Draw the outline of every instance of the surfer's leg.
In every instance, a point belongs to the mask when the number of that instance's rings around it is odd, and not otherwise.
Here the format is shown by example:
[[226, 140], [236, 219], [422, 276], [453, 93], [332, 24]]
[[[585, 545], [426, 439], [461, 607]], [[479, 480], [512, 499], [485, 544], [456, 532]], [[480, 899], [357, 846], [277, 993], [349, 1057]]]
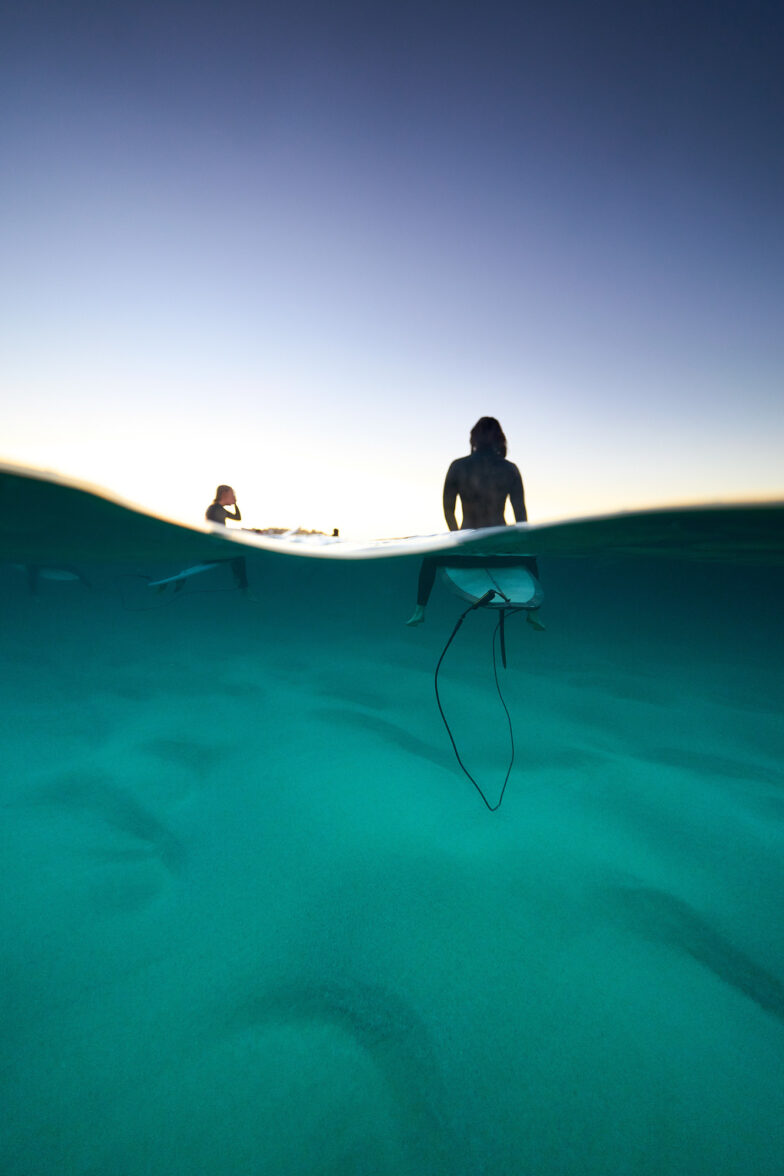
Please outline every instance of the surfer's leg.
[[245, 557], [239, 557], [230, 561], [235, 583], [238, 588], [244, 592], [248, 590], [248, 581]]
[[443, 561], [438, 557], [425, 557], [422, 562], [418, 579], [417, 600], [417, 605], [423, 608], [427, 605], [435, 581], [436, 571], [438, 567]]
[[418, 578], [417, 601], [416, 607], [411, 617], [406, 623], [410, 626], [415, 626], [422, 623], [425, 618], [425, 609], [435, 581], [436, 572], [439, 561], [436, 557], [425, 557], [422, 562]]

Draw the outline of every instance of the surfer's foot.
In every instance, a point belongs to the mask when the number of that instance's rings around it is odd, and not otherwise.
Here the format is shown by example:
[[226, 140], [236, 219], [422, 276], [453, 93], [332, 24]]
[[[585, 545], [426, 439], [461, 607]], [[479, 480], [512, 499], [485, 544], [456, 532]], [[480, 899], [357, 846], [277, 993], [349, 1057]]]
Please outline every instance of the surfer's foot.
[[423, 605], [417, 605], [410, 619], [405, 623], [411, 627], [416, 626], [424, 622], [425, 616], [425, 609]]
[[539, 617], [538, 614], [538, 610], [529, 610], [527, 614], [527, 623], [537, 630], [540, 631], [545, 631], [546, 627]]

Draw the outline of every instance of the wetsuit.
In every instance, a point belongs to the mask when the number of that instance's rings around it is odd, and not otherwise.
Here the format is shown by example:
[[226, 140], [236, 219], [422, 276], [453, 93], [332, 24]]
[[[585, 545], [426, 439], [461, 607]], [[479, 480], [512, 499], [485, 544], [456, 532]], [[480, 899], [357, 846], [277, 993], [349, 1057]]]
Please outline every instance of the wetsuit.
[[[224, 525], [227, 519], [234, 521], [241, 521], [241, 513], [238, 505], [234, 505], [234, 513], [230, 512], [215, 500], [207, 509], [205, 515], [206, 520]], [[239, 557], [229, 561], [237, 586], [244, 591], [248, 588], [246, 562], [244, 557]]]
[[215, 500], [207, 509], [205, 516], [206, 520], [225, 525], [227, 519], [234, 521], [241, 521], [241, 513], [238, 506], [235, 504], [234, 509], [234, 513], [231, 513], [224, 507]]

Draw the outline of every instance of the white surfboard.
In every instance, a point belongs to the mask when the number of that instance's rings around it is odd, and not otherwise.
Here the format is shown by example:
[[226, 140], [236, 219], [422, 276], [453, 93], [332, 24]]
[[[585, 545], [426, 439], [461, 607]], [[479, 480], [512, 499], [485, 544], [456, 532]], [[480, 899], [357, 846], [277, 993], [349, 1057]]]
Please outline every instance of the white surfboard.
[[463, 598], [474, 603], [491, 591], [496, 594], [488, 603], [489, 607], [499, 608], [510, 607], [530, 609], [539, 608], [545, 595], [540, 583], [528, 570], [521, 566], [499, 567], [468, 567], [448, 566], [441, 569], [447, 586]]
[[161, 579], [150, 581], [148, 583], [148, 587], [163, 587], [169, 584], [176, 583], [181, 583], [188, 578], [211, 570], [221, 565], [216, 561], [199, 564], [189, 567], [174, 575]]

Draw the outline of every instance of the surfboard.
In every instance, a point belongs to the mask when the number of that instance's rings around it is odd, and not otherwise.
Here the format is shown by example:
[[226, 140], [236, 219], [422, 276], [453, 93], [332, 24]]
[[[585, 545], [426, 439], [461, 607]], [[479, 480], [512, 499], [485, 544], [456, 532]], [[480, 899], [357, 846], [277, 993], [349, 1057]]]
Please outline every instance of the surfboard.
[[163, 587], [172, 583], [179, 583], [192, 576], [212, 570], [221, 565], [216, 561], [199, 564], [187, 568], [171, 576], [162, 579], [152, 580], [148, 582], [148, 587]]
[[490, 607], [498, 608], [511, 607], [529, 609], [539, 608], [545, 595], [540, 583], [528, 570], [520, 566], [500, 567], [496, 566], [484, 567], [471, 566], [463, 568], [456, 566], [448, 566], [441, 569], [447, 587], [465, 599], [475, 603], [492, 590], [496, 595], [486, 604]]

